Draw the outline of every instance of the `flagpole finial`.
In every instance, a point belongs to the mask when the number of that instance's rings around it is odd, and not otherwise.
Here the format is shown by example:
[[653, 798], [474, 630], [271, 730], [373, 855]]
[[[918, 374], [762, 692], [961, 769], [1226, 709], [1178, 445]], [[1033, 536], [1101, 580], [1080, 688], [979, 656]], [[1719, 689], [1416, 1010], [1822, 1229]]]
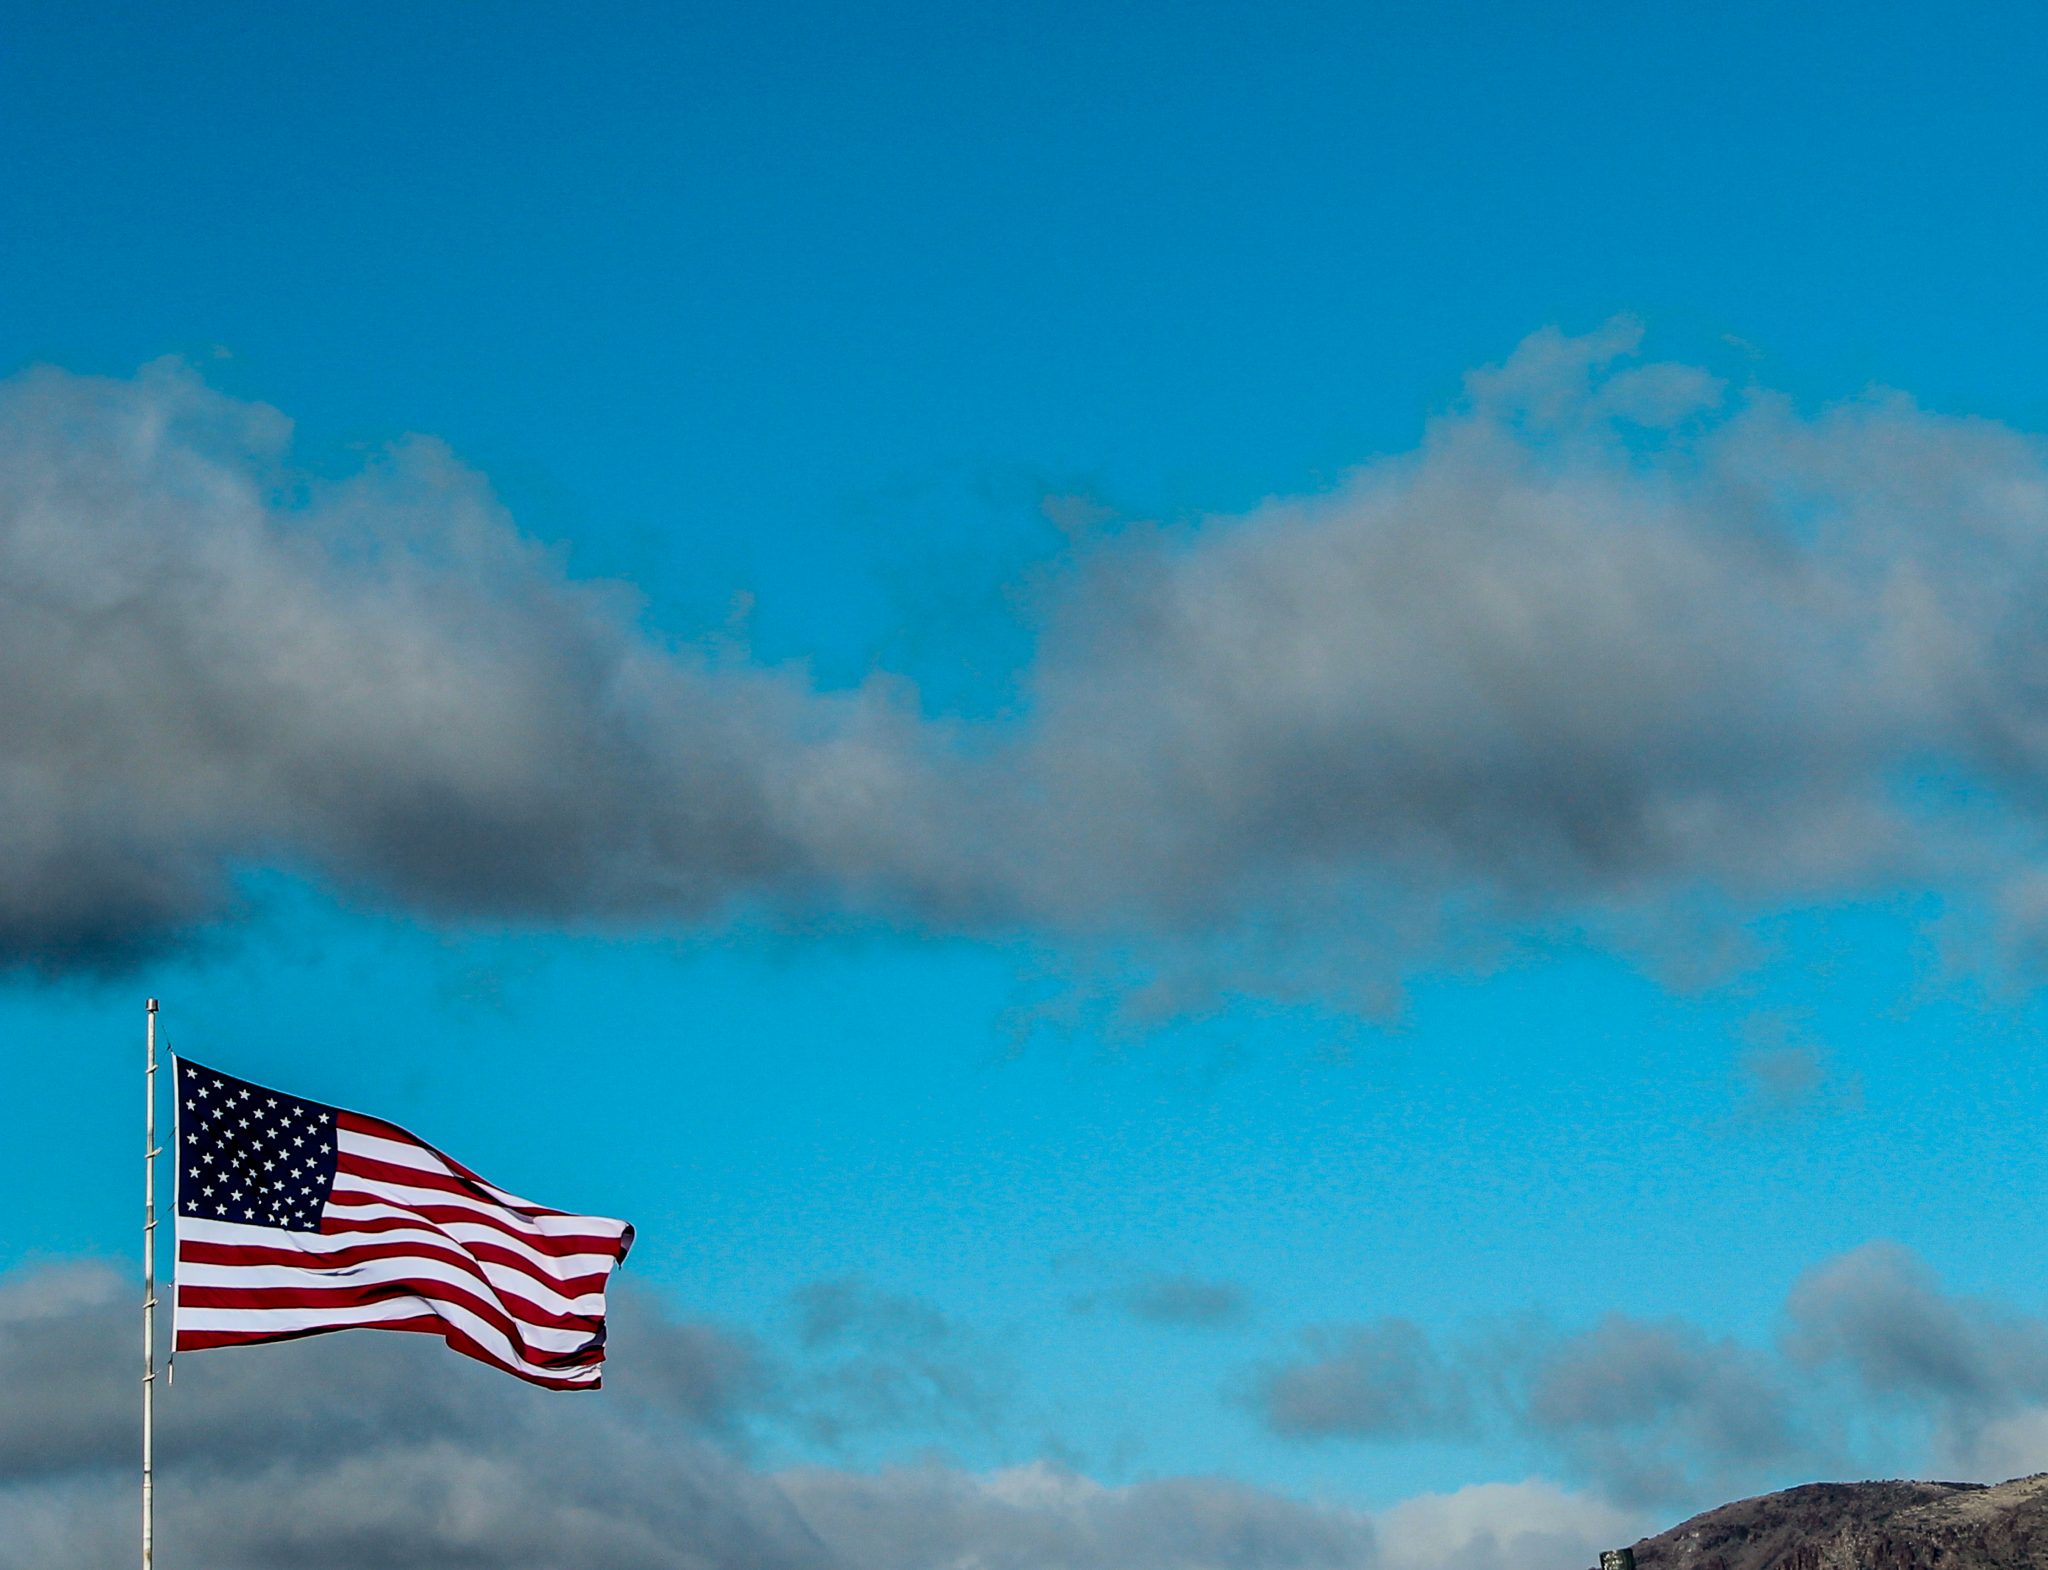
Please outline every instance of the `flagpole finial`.
[[147, 1012], [154, 1014], [159, 1011], [159, 1004], [158, 999], [154, 997], [147, 998]]

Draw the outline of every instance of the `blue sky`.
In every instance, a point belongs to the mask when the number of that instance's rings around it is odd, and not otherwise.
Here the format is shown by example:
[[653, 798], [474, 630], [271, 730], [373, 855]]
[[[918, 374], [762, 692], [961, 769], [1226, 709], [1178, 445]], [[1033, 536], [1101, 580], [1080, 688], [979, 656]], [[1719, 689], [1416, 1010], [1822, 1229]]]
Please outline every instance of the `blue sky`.
[[[52, 798], [10, 785], [10, 906], [0, 1039], [30, 1121], [0, 1153], [4, 1270], [131, 1254], [140, 999], [158, 993], [172, 1044], [241, 1073], [401, 1120], [512, 1187], [635, 1220], [634, 1276], [673, 1314], [802, 1362], [801, 1293], [823, 1281], [939, 1313], [972, 1392], [896, 1367], [901, 1412], [759, 1422], [757, 1463], [858, 1473], [933, 1455], [978, 1477], [1046, 1460], [1118, 1488], [1195, 1474], [1366, 1513], [1484, 1483], [1555, 1485], [1593, 1536], [1822, 1472], [2025, 1460], [2027, 1408], [1983, 1413], [1837, 1356], [1854, 1446], [1736, 1445], [1686, 1403], [1732, 1365], [1795, 1357], [1830, 1262], [1887, 1241], [1917, 1257], [1956, 1335], [2034, 1335], [2045, 1258], [2024, 1221], [2043, 1199], [2032, 579], [2044, 509], [2042, 16], [2023, 6], [1547, 7], [602, 8], [51, 8], [17, 26], [0, 65], [0, 349], [17, 520], [55, 494], [92, 573], [39, 601], [44, 556], [12, 555], [14, 624], [85, 633], [92, 584], [164, 526], [163, 597], [314, 517], [356, 528], [306, 593], [337, 619], [297, 707], [360, 728], [269, 727], [251, 694], [312, 611], [277, 615], [225, 576], [99, 686], [59, 689], [49, 633], [1, 644], [17, 691], [69, 693], [62, 728], [14, 719], [0, 762], [124, 800], [87, 824], [97, 854], [138, 872], [135, 944], [64, 904], [80, 887]], [[1612, 1309], [1706, 1349], [1624, 1420], [1486, 1404], [1484, 1375], [1539, 1384]], [[510, 716], [358, 824], [343, 799], [433, 729], [376, 730], [412, 616], [474, 685], [447, 701]], [[1436, 1348], [1319, 1429], [1281, 1411], [1279, 1375], [1401, 1320]], [[615, 732], [580, 709], [582, 662], [706, 674]], [[134, 449], [99, 419], [172, 430], [199, 464], [97, 483]], [[860, 824], [757, 824], [749, 790], [869, 802]], [[675, 798], [587, 876], [551, 870], [652, 791]], [[534, 695], [532, 798], [476, 783]], [[1166, 1280], [1206, 1283], [1227, 1307], [1169, 1324], [1133, 1305]], [[1597, 1440], [1675, 1454], [1678, 1482], [1623, 1475]], [[1480, 532], [1459, 510], [1509, 474]], [[252, 737], [195, 761], [191, 732]], [[1493, 686], [1431, 685], [1468, 658]]]

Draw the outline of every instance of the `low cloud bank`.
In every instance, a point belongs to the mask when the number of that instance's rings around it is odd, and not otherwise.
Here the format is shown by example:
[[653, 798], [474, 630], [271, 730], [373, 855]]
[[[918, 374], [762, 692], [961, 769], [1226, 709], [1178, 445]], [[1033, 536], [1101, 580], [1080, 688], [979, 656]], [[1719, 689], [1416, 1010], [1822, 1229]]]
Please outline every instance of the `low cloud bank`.
[[1653, 923], [1700, 897], [1739, 908], [1911, 881], [1967, 894], [2004, 913], [2016, 957], [2033, 952], [2048, 785], [2048, 465], [2034, 439], [1876, 394], [1814, 413], [1686, 366], [1640, 363], [1635, 328], [1620, 322], [1578, 339], [1547, 329], [1483, 372], [1413, 452], [1364, 465], [1334, 490], [1180, 528], [1134, 529], [1077, 544], [1048, 589], [1017, 720], [967, 724], [926, 717], [901, 678], [834, 693], [717, 642], [672, 646], [647, 634], [626, 589], [572, 580], [437, 443], [409, 439], [338, 481], [294, 469], [284, 417], [215, 393], [174, 365], [115, 382], [38, 369], [0, 385], [0, 960], [47, 971], [117, 964], [230, 916], [236, 869], [279, 864], [450, 921], [698, 923], [743, 907], [795, 922], [827, 911], [962, 930], [1026, 931], [1068, 945], [1227, 942], [1253, 968], [1333, 974], [1359, 952], [1415, 956], [1472, 928], [1572, 917]]
[[[1494, 1457], [1522, 1450], [1539, 1477], [1419, 1497], [1376, 1512], [1289, 1497], [1232, 1477], [1161, 1477], [1111, 1486], [1003, 1440], [1013, 1464], [968, 1471], [928, 1447], [955, 1433], [990, 1439], [991, 1385], [960, 1382], [988, 1359], [967, 1329], [859, 1282], [826, 1282], [794, 1300], [789, 1347], [780, 1351], [716, 1326], [678, 1321], [641, 1295], [620, 1302], [610, 1387], [588, 1400], [535, 1392], [415, 1338], [361, 1333], [189, 1358], [159, 1406], [160, 1532], [181, 1556], [229, 1570], [450, 1570], [481, 1563], [522, 1570], [1150, 1570], [1581, 1570], [1598, 1551], [1727, 1499], [1821, 1477], [1928, 1474], [1999, 1479], [2048, 1463], [2048, 1319], [1947, 1291], [1912, 1253], [1878, 1242], [1820, 1264], [1793, 1287], [1775, 1344], [1757, 1347], [1678, 1321], [1615, 1315], [1573, 1330], [1526, 1318], [1450, 1339], [1402, 1323], [1322, 1328], [1238, 1393], [1277, 1436], [1299, 1445], [1457, 1443]], [[0, 1570], [75, 1570], [109, 1561], [131, 1543], [137, 1428], [133, 1290], [108, 1269], [72, 1266], [16, 1270], [0, 1284]], [[856, 1432], [919, 1459], [875, 1470], [768, 1460], [797, 1451], [823, 1457]]]
[[[752, 1462], [731, 1426], [789, 1399], [755, 1374], [744, 1346], [711, 1327], [676, 1324], [642, 1302], [621, 1319], [608, 1390], [577, 1398], [530, 1390], [411, 1337], [358, 1333], [190, 1358], [159, 1404], [158, 1546], [166, 1559], [236, 1570], [462, 1570], [964, 1570], [1541, 1570], [1579, 1570], [1624, 1528], [1618, 1511], [1544, 1484], [1495, 1485], [1410, 1502], [1380, 1516], [1296, 1500], [1224, 1478], [1169, 1478], [1111, 1487], [1042, 1461], [976, 1474], [934, 1460], [871, 1473], [816, 1466], [769, 1471]], [[0, 1570], [88, 1570], [132, 1553], [137, 1430], [133, 1291], [96, 1266], [18, 1271], [0, 1289]], [[862, 1294], [830, 1335], [887, 1337], [873, 1294]]]

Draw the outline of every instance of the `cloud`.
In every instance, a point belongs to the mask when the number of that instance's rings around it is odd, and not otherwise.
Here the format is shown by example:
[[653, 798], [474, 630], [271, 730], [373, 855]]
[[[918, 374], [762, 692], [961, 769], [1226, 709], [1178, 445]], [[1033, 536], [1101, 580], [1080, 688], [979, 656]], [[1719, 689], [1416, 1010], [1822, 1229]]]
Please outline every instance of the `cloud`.
[[2048, 1406], [2035, 1406], [2008, 1416], [1990, 1419], [1961, 1430], [1949, 1430], [1937, 1436], [1930, 1471], [1942, 1477], [1999, 1480], [2035, 1475], [2048, 1465]]
[[1595, 1485], [1602, 1496], [1632, 1509], [1714, 1499], [1760, 1485], [1787, 1467], [1812, 1461], [1819, 1452], [1782, 1369], [1771, 1355], [1675, 1320], [1655, 1322], [1612, 1313], [1587, 1329], [1565, 1332], [1532, 1317], [1444, 1348], [1409, 1321], [1396, 1318], [1365, 1325], [1318, 1327], [1302, 1336], [1303, 1356], [1256, 1370], [1251, 1403], [1269, 1432], [1296, 1441], [1472, 1440], [1515, 1433], [1535, 1441], [1546, 1462]]
[[1566, 916], [1646, 932], [1698, 901], [1740, 908], [1913, 879], [1971, 895], [2010, 924], [2037, 908], [2048, 779], [2047, 466], [2031, 438], [1878, 394], [1809, 414], [1763, 389], [1730, 390], [1700, 368], [1638, 362], [1638, 329], [1618, 322], [1583, 338], [1546, 330], [1482, 373], [1412, 452], [1368, 463], [1330, 491], [1188, 525], [1081, 535], [1043, 583], [1015, 718], [968, 722], [927, 717], [902, 676], [827, 693], [797, 667], [762, 667], [721, 630], [687, 646], [652, 637], [621, 586], [573, 581], [438, 444], [408, 439], [339, 479], [295, 469], [283, 416], [215, 394], [173, 365], [118, 382], [33, 370], [0, 386], [0, 960], [51, 971], [117, 963], [231, 916], [237, 869], [279, 864], [448, 921], [713, 922], [743, 907], [790, 921], [839, 912], [967, 930], [1031, 932], [1068, 947], [1231, 956], [1263, 984], [1331, 986], [1374, 954], [1381, 970], [1465, 937]]
[[1239, 1283], [1182, 1275], [1153, 1277], [1132, 1285], [1123, 1295], [1124, 1306], [1135, 1319], [1152, 1324], [1205, 1328], [1240, 1322], [1249, 1312], [1248, 1295]]
[[[406, 1337], [348, 1335], [314, 1338], [286, 1352], [263, 1347], [252, 1358], [188, 1354], [178, 1362], [161, 1417], [167, 1442], [253, 1462], [312, 1427], [331, 1445], [392, 1432], [411, 1440], [490, 1421], [505, 1399], [496, 1382], [445, 1374], [420, 1381], [420, 1369], [441, 1366]], [[134, 1381], [123, 1372], [137, 1361], [135, 1303], [122, 1278], [99, 1264], [74, 1264], [15, 1272], [0, 1281], [0, 1379], [9, 1394], [0, 1431], [0, 1470], [11, 1476], [72, 1470], [113, 1449], [125, 1450], [137, 1419]], [[750, 1347], [710, 1325], [676, 1321], [629, 1287], [613, 1293], [611, 1356], [630, 1358], [636, 1375], [626, 1403], [657, 1421], [694, 1432], [724, 1430], [753, 1412], [773, 1409]], [[279, 1385], [278, 1370], [301, 1369], [305, 1378]], [[375, 1353], [362, 1346], [366, 1338], [383, 1344]]]
[[1257, 1373], [1250, 1400], [1269, 1429], [1285, 1437], [1303, 1439], [1339, 1437], [1380, 1441], [1458, 1436], [1470, 1432], [1473, 1407], [1464, 1378], [1436, 1350], [1420, 1327], [1405, 1319], [1389, 1318], [1365, 1325], [1318, 1327], [1302, 1333], [1302, 1357], [1268, 1366]]
[[1936, 1475], [1994, 1482], [2040, 1469], [2048, 1452], [2048, 1318], [1947, 1291], [1918, 1255], [1881, 1241], [1829, 1259], [1804, 1275], [1787, 1294], [1779, 1336], [1758, 1346], [1686, 1322], [1610, 1313], [1588, 1326], [1568, 1329], [1535, 1314], [1433, 1338], [1405, 1319], [1318, 1328], [1302, 1336], [1300, 1354], [1253, 1370], [1249, 1403], [1269, 1433], [1303, 1442], [1442, 1440], [1526, 1445], [1546, 1474], [1591, 1487], [1595, 1497], [1638, 1518], [1648, 1510], [1685, 1511], [1827, 1475]]
[[[511, 1570], [551, 1570], [567, 1562], [630, 1570], [757, 1565], [782, 1570], [825, 1570], [838, 1564], [771, 1482], [747, 1472], [703, 1436], [715, 1375], [677, 1380], [676, 1366], [705, 1350], [705, 1331], [641, 1316], [633, 1328], [631, 1394], [552, 1400], [409, 1337], [360, 1333], [181, 1359], [175, 1382], [159, 1391], [159, 1547], [228, 1570], [355, 1570], [364, 1564], [439, 1570], [485, 1563]], [[111, 1271], [78, 1268], [17, 1274], [0, 1287], [0, 1506], [0, 1565], [7, 1570], [79, 1570], [132, 1549], [137, 1424], [133, 1295]]]
[[1740, 1115], [1752, 1122], [1784, 1121], [1826, 1109], [1831, 1104], [1853, 1108], [1860, 1098], [1855, 1081], [1840, 1085], [1831, 1073], [1826, 1052], [1807, 1043], [1749, 1047], [1742, 1052], [1737, 1065], [1741, 1096]]
[[1945, 1292], [1921, 1260], [1894, 1243], [1872, 1243], [1828, 1262], [1801, 1279], [1789, 1297], [1786, 1343], [1789, 1355], [1803, 1367], [1843, 1369], [1869, 1394], [1886, 1403], [1931, 1415], [1943, 1453], [1965, 1458], [1980, 1450], [2010, 1449], [2012, 1436], [2039, 1422], [2040, 1409], [2048, 1406], [2048, 1321]]
[[1001, 1416], [1012, 1381], [1002, 1356], [932, 1306], [848, 1276], [809, 1284], [793, 1293], [798, 1343], [810, 1357], [805, 1367], [791, 1376], [792, 1409], [813, 1439], [834, 1444], [853, 1431], [916, 1429], [924, 1431], [990, 1430]]
[[1648, 1529], [1645, 1516], [1587, 1495], [1569, 1492], [1545, 1481], [1474, 1484], [1447, 1494], [1421, 1496], [1393, 1506], [1375, 1517], [1381, 1547], [1380, 1570], [1583, 1570], [1604, 1549], [1635, 1541]]
[[341, 482], [315, 481], [289, 467], [286, 422], [273, 411], [213, 394], [176, 366], [155, 366], [126, 383], [31, 371], [0, 388], [0, 805], [11, 825], [0, 845], [0, 954], [46, 968], [117, 961], [219, 916], [236, 866], [277, 861], [440, 915], [690, 919], [735, 896], [859, 880], [857, 841], [918, 797], [888, 701], [874, 692], [822, 697], [795, 675], [720, 661], [714, 649], [665, 649], [635, 629], [633, 598], [615, 585], [571, 583], [554, 557], [516, 532], [479, 481], [432, 441], [405, 441]]
[[[459, 1570], [484, 1564], [502, 1570], [992, 1570], [1454, 1570], [1524, 1547], [1517, 1570], [1577, 1570], [1562, 1544], [1599, 1535], [1611, 1513], [1540, 1484], [1476, 1490], [1395, 1509], [1382, 1527], [1364, 1512], [1289, 1498], [1225, 1478], [1165, 1478], [1112, 1487], [1042, 1461], [973, 1474], [935, 1460], [869, 1473], [822, 1467], [751, 1468], [714, 1437], [732, 1415], [734, 1350], [641, 1304], [620, 1330], [607, 1391], [570, 1397], [532, 1390], [413, 1337], [361, 1333], [186, 1358], [159, 1402], [158, 1547], [165, 1557], [232, 1570]], [[0, 1570], [86, 1570], [133, 1551], [136, 1421], [134, 1296], [120, 1276], [99, 1267], [61, 1267], [0, 1277]], [[831, 1320], [828, 1341], [853, 1332], [866, 1310]]]
[[1822, 1115], [1857, 1112], [1862, 1106], [1862, 1085], [1859, 1077], [1839, 1071], [1826, 1047], [1804, 1038], [1795, 1017], [1767, 1011], [1751, 1017], [1742, 1028], [1746, 1043], [1736, 1060], [1737, 1120], [1751, 1126], [1789, 1123]]
[[924, 1303], [879, 1289], [856, 1277], [839, 1277], [806, 1284], [790, 1294], [797, 1315], [798, 1337], [807, 1348], [829, 1347], [856, 1340], [894, 1344], [926, 1344], [947, 1339], [951, 1328], [942, 1314]]
[[809, 1469], [781, 1475], [787, 1493], [825, 1538], [849, 1546], [848, 1565], [864, 1570], [1147, 1570], [1369, 1570], [1377, 1564], [1373, 1525], [1364, 1513], [1304, 1505], [1221, 1479], [1169, 1479], [1110, 1489], [1062, 1468], [1038, 1463], [976, 1476], [936, 1466], [893, 1471], [870, 1477]]
[[1651, 1321], [1611, 1313], [1588, 1330], [1536, 1347], [1518, 1372], [1522, 1386], [1517, 1417], [1523, 1428], [1556, 1448], [1574, 1475], [1594, 1478], [1608, 1497], [1635, 1505], [1724, 1497], [1761, 1486], [1789, 1467], [1809, 1462], [1819, 1448], [1803, 1430], [1792, 1392], [1772, 1357], [1728, 1338], [1714, 1338], [1680, 1321]]
[[1894, 850], [1860, 703], [1842, 702], [1864, 650], [1834, 602], [1847, 594], [1816, 557], [1674, 472], [1629, 457], [1582, 384], [1628, 340], [1611, 333], [1590, 342], [1540, 335], [1495, 376], [1476, 380], [1473, 408], [1435, 426], [1420, 453], [1365, 468], [1332, 495], [1269, 504], [1249, 517], [1100, 554], [1057, 614], [1036, 690], [1041, 762], [1085, 808], [1079, 832], [1096, 867], [1112, 838], [1127, 846], [1104, 870], [1167, 918], [1225, 910], [1273, 885], [1366, 868], [1393, 897], [1456, 887], [1535, 907], [1626, 897], [1677, 878], [1752, 887], [1860, 874]]
[[[1921, 1425], [1926, 1445], [1907, 1467], [1994, 1478], [2036, 1469], [2048, 1419], [2048, 1325], [1944, 1290], [1911, 1254], [1876, 1244], [1822, 1264], [1789, 1295], [1783, 1349], [1746, 1346], [1684, 1324], [1613, 1316], [1569, 1334], [1532, 1326], [1443, 1354], [1395, 1322], [1310, 1337], [1306, 1361], [1275, 1426], [1299, 1439], [1455, 1438], [1427, 1416], [1448, 1410], [1442, 1391], [1418, 1400], [1416, 1382], [1456, 1380], [1472, 1406], [1466, 1436], [1498, 1424], [1544, 1453], [1544, 1471], [1590, 1485], [1579, 1493], [1541, 1477], [1418, 1497], [1374, 1513], [1286, 1497], [1228, 1477], [1167, 1477], [1112, 1486], [1042, 1459], [972, 1473], [936, 1457], [874, 1471], [752, 1462], [749, 1453], [807, 1432], [801, 1404], [765, 1352], [714, 1327], [677, 1322], [643, 1297], [619, 1315], [609, 1389], [574, 1399], [531, 1390], [416, 1338], [362, 1333], [185, 1358], [159, 1406], [160, 1539], [222, 1570], [451, 1570], [487, 1562], [501, 1570], [654, 1570], [1495, 1570], [1583, 1570], [1595, 1549], [1631, 1539], [1663, 1517], [1821, 1473], [1867, 1466], [1844, 1437], [1860, 1426], [1820, 1376], [1843, 1371], [1862, 1400]], [[131, 1546], [135, 1455], [134, 1298], [122, 1275], [76, 1264], [0, 1276], [0, 1570], [83, 1570]], [[796, 1326], [806, 1359], [933, 1327], [925, 1308], [858, 1285], [806, 1295]]]
[[636, 1375], [630, 1399], [674, 1415], [694, 1427], [728, 1440], [738, 1437], [749, 1422], [786, 1409], [789, 1377], [781, 1361], [751, 1338], [718, 1326], [677, 1320], [666, 1314], [647, 1294], [628, 1285], [611, 1291], [607, 1317], [608, 1356], [630, 1359]]
[[1250, 1295], [1240, 1283], [1183, 1274], [1149, 1276], [1121, 1286], [1088, 1291], [1070, 1299], [1070, 1311], [1086, 1315], [1108, 1307], [1144, 1324], [1196, 1329], [1214, 1329], [1243, 1322], [1251, 1313]]

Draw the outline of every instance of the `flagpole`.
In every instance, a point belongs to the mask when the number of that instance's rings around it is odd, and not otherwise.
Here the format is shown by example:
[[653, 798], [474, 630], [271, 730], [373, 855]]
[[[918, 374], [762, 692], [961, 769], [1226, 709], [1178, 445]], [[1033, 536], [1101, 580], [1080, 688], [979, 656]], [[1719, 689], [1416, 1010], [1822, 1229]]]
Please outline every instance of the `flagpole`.
[[142, 1393], [141, 1563], [144, 1570], [152, 1570], [153, 1550], [153, 1388], [155, 1377], [154, 1338], [156, 1298], [155, 1283], [155, 1161], [159, 1153], [156, 1142], [156, 1034], [158, 999], [147, 999], [146, 1049], [147, 1057], [146, 1082], [147, 1086], [145, 1184], [143, 1337], [145, 1358]]

